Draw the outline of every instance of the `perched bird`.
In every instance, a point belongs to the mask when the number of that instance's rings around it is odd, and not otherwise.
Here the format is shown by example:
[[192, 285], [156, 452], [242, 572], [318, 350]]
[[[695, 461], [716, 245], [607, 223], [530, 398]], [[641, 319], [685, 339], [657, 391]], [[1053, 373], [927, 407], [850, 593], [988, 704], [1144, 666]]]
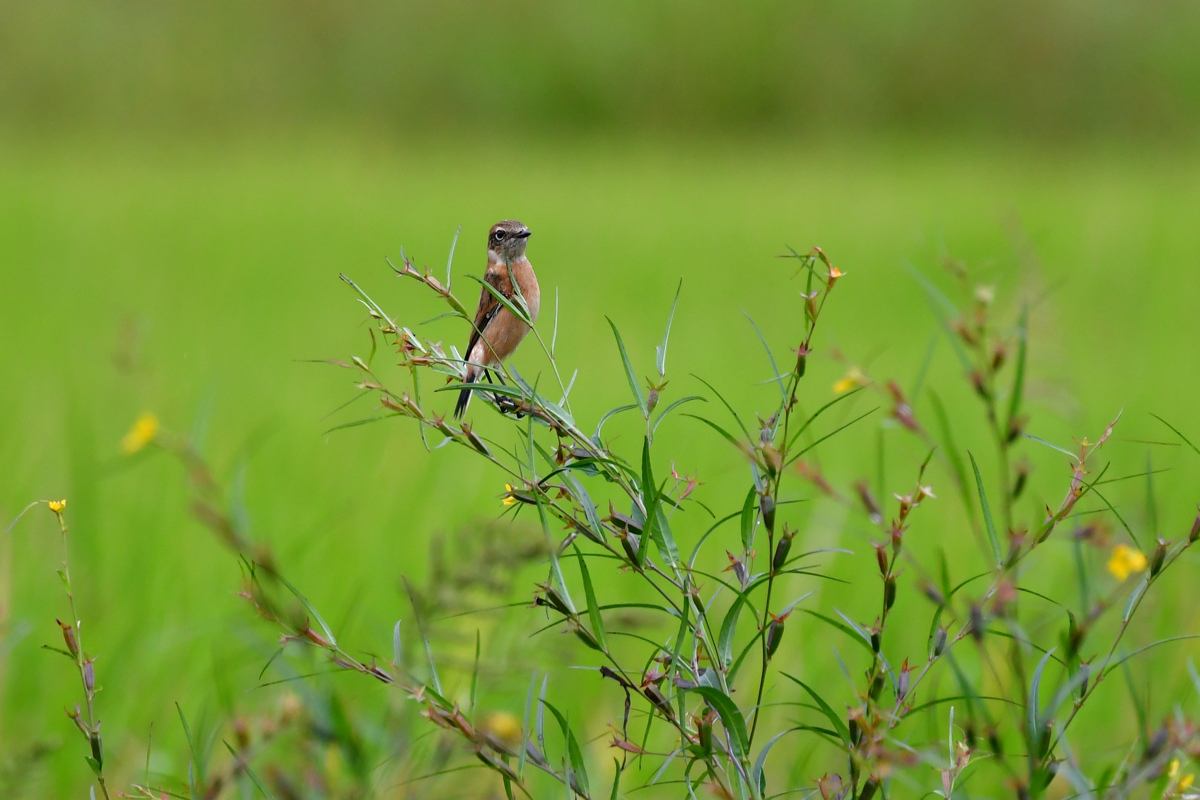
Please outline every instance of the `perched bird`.
[[[519, 221], [506, 220], [492, 226], [487, 241], [488, 261], [484, 281], [510, 301], [515, 297], [513, 278], [528, 308], [531, 320], [536, 321], [540, 305], [540, 291], [535, 273], [525, 254], [529, 229]], [[465, 384], [475, 383], [491, 367], [498, 364], [513, 353], [531, 328], [505, 307], [485, 285], [481, 290], [481, 295], [465, 357], [468, 362], [464, 379]], [[460, 418], [465, 413], [473, 393], [471, 389], [465, 388], [460, 392], [454, 415]]]

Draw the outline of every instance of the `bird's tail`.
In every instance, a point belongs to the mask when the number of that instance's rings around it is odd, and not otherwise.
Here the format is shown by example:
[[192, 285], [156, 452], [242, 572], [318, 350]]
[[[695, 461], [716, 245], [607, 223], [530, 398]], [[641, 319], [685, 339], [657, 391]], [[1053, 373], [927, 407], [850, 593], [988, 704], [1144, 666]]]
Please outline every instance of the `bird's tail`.
[[[468, 407], [473, 391], [469, 388], [464, 388], [460, 392], [455, 408], [454, 415], [456, 419], [461, 419]], [[464, 382], [466, 384], [477, 382], [480, 372], [469, 367]]]

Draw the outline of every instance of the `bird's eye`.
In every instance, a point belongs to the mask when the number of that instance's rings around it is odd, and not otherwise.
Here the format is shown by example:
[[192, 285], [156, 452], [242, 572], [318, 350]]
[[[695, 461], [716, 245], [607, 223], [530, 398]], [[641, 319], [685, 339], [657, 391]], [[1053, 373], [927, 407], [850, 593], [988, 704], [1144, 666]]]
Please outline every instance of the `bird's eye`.
[[501, 230], [497, 230], [493, 235], [494, 241], [498, 242], [502, 241], [505, 237], [505, 231]]

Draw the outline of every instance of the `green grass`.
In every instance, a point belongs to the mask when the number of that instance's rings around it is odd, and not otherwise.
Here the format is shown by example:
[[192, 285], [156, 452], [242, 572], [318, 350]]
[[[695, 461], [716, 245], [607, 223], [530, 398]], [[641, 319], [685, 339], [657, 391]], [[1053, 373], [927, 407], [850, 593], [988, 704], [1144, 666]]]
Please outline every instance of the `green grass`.
[[[668, 400], [702, 390], [694, 371], [746, 409], [770, 407], [769, 364], [742, 309], [752, 314], [781, 360], [801, 330], [785, 249], [820, 245], [846, 274], [821, 330], [806, 389], [811, 407], [827, 400], [844, 367], [828, 358], [834, 346], [877, 378], [912, 387], [938, 327], [906, 263], [950, 286], [939, 266], [943, 254], [962, 259], [996, 290], [1012, 321], [1022, 299], [1032, 303], [1027, 401], [1032, 433], [1059, 444], [1098, 433], [1124, 408], [1111, 456], [1120, 475], [1142, 471], [1149, 451], [1156, 467], [1157, 524], [1166, 538], [1187, 533], [1200, 461], [1180, 448], [1145, 444], [1173, 440], [1151, 411], [1200, 440], [1194, 343], [1200, 340], [1200, 285], [1194, 274], [1200, 243], [1200, 152], [1056, 152], [864, 142], [811, 146], [774, 141], [680, 146], [565, 142], [400, 144], [331, 137], [296, 142], [167, 147], [9, 143], [0, 164], [0, 375], [0, 518], [11, 519], [29, 500], [69, 497], [72, 573], [88, 648], [97, 653], [110, 786], [140, 778], [153, 725], [153, 768], [185, 775], [185, 747], [174, 704], [178, 700], [193, 726], [213, 726], [225, 711], [276, 702], [279, 690], [250, 690], [271, 651], [263, 630], [239, 599], [237, 561], [190, 517], [184, 471], [160, 454], [121, 459], [116, 444], [138, 413], [151, 409], [174, 431], [193, 432], [226, 480], [241, 481], [253, 535], [271, 543], [290, 577], [354, 647], [387, 653], [392, 623], [412, 616], [399, 579], [426, 577], [430, 541], [499, 514], [504, 478], [452, 448], [425, 454], [410, 423], [390, 422], [322, 435], [331, 426], [369, 414], [365, 403], [325, 418], [354, 393], [350, 373], [305, 361], [368, 354], [362, 311], [336, 274], [348, 273], [390, 312], [413, 324], [442, 312], [414, 284], [393, 278], [382, 257], [406, 254], [440, 274], [458, 224], [457, 292], [473, 300], [486, 225], [513, 216], [534, 229], [529, 252], [543, 286], [543, 324], [549, 329], [555, 288], [560, 296], [559, 358], [581, 370], [573, 397], [578, 417], [590, 420], [629, 397], [604, 314], [618, 324], [639, 375], [650, 375], [677, 281], [684, 283], [672, 333]], [[14, 648], [0, 661], [0, 740], [49, 748], [18, 793], [77, 797], [89, 776], [81, 744], [60, 710], [78, 700], [70, 664], [38, 646], [59, 641], [54, 619], [68, 614], [55, 571], [61, 559], [54, 520], [43, 509], [0, 541], [0, 628]], [[519, 611], [493, 633], [494, 614], [452, 623], [465, 634], [481, 625], [494, 667], [481, 679], [481, 703], [520, 712], [531, 667], [573, 658], [562, 636], [547, 632], [542, 661], [527, 646], [529, 618]], [[681, 472], [699, 472], [701, 499], [717, 510], [741, 506], [743, 469], [712, 432], [681, 418], [662, 435]], [[833, 575], [875, 568], [865, 540], [835, 509], [819, 506], [800, 534], [804, 548], [837, 544], [859, 552], [826, 563]], [[972, 400], [945, 340], [937, 343], [928, 381], [944, 387], [961, 446], [987, 446]], [[1196, 632], [1198, 619], [1183, 574], [1175, 574], [1147, 608], [1145, 637]], [[1134, 675], [1157, 719], [1185, 692], [1184, 643], [1164, 646], [1157, 673], [1134, 661]], [[784, 643], [797, 675], [840, 684], [826, 629], [803, 621]], [[844, 488], [859, 476], [880, 425], [873, 421], [825, 451], [821, 467]], [[960, 574], [980, 554], [956, 511], [913, 535], [945, 547]], [[1062, 455], [1024, 443], [1047, 502], [1057, 502], [1069, 476]], [[925, 451], [888, 429], [887, 474], [897, 490], [908, 485]], [[588, 677], [574, 707], [595, 734], [619, 712], [619, 703]], [[1149, 525], [1141, 480], [1118, 485], [1109, 497], [1139, 533]], [[1114, 680], [1090, 717], [1134, 720], [1128, 692]], [[832, 587], [827, 602], [866, 618], [876, 603]], [[911, 645], [920, 652], [931, 612], [910, 595]], [[1065, 544], [1037, 581], [1062, 585], [1072, 562]], [[536, 348], [526, 345], [514, 364], [527, 376], [544, 367]], [[468, 331], [442, 320], [427, 329], [461, 347]], [[947, 507], [957, 502], [946, 474], [933, 468], [932, 483]], [[368, 701], [381, 690], [343, 677], [338, 686]], [[816, 755], [798, 769], [806, 779], [831, 768]], [[636, 447], [636, 430], [616, 423], [606, 430]], [[865, 393], [844, 412], [854, 416], [877, 403]], [[921, 397], [915, 413], [933, 430], [932, 406]], [[531, 574], [504, 601], [529, 599]], [[484, 430], [496, 423], [478, 407], [472, 412]], [[472, 648], [447, 636], [451, 653]], [[981, 456], [984, 480], [997, 468]]]

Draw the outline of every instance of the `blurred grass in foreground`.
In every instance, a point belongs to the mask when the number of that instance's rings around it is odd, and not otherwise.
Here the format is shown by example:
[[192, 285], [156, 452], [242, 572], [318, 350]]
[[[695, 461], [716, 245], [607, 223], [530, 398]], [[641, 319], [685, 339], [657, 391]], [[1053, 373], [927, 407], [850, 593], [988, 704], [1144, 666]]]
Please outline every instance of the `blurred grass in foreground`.
[[[1175, 449], [1145, 445], [1168, 438], [1149, 411], [1195, 433], [1190, 343], [1200, 340], [1194, 267], [1200, 154], [1189, 152], [981, 150], [860, 142], [806, 148], [772, 141], [687, 146], [540, 143], [538, 147], [463, 142], [402, 146], [334, 137], [302, 143], [169, 148], [7, 143], [0, 166], [1, 317], [0, 416], [1, 509], [9, 519], [31, 498], [69, 496], [73, 523], [72, 574], [91, 645], [104, 653], [100, 708], [114, 776], [139, 772], [154, 724], [154, 770], [187, 772], [173, 701], [211, 726], [225, 709], [277, 701], [268, 689], [245, 696], [270, 652], [236, 597], [237, 565], [188, 515], [184, 475], [163, 459], [124, 461], [116, 446], [135, 416], [147, 409], [196, 440], [241, 495], [255, 536], [268, 542], [345, 640], [384, 644], [396, 616], [407, 616], [399, 576], [425, 577], [429, 541], [499, 512], [502, 480], [450, 450], [428, 455], [394, 422], [322, 437], [320, 432], [349, 417], [322, 418], [352, 395], [342, 373], [299, 362], [364, 350], [361, 312], [335, 275], [347, 271], [389, 308], [423, 319], [441, 311], [390, 276], [381, 256], [404, 251], [438, 271], [461, 222], [456, 274], [481, 271], [481, 233], [498, 218], [519, 217], [535, 231], [530, 252], [546, 289], [560, 289], [560, 358], [582, 368], [575, 395], [581, 417], [623, 402], [623, 388], [597, 379], [617, 367], [602, 314], [618, 320], [631, 353], [648, 371], [677, 279], [685, 278], [671, 347], [681, 394], [693, 393], [686, 372], [700, 373], [741, 404], [755, 404], [768, 365], [740, 308], [750, 311], [773, 342], [794, 331], [783, 246], [822, 245], [850, 277], [824, 333], [848, 358], [912, 384], [937, 326], [904, 263], [938, 277], [943, 254], [963, 259], [1010, 300], [1033, 300], [1029, 390], [1035, 434], [1059, 443], [1101, 428], [1124, 406], [1121, 462], [1171, 466], [1155, 478], [1163, 531], [1176, 530], [1192, 505], [1197, 468]], [[59, 709], [74, 701], [66, 666], [36, 647], [59, 636], [52, 619], [63, 614], [52, 520], [40, 516], [1, 543], [4, 640], [3, 738], [48, 748], [45, 766], [26, 772], [28, 796], [75, 792], [88, 777]], [[668, 450], [690, 460], [680, 468], [719, 484], [714, 442], [678, 429]], [[530, 666], [524, 633], [500, 626], [489, 646], [498, 672]], [[1184, 584], [1155, 613], [1194, 627]], [[846, 367], [818, 357], [811, 387], [831, 386]], [[498, 707], [521, 701], [525, 685], [488, 685]], [[1183, 683], [1172, 668], [1170, 689], [1155, 687], [1149, 701], [1160, 713]], [[930, 376], [955, 374], [957, 365], [942, 342]], [[838, 541], [836, 516], [804, 535], [823, 543]], [[833, 657], [818, 649], [804, 656], [837, 681]], [[853, 480], [835, 450], [822, 465], [827, 474]], [[951, 549], [974, 547], [952, 531], [930, 531]], [[434, 322], [430, 330], [461, 346], [460, 327]], [[1115, 692], [1106, 713], [1128, 717], [1133, 709]], [[1040, 470], [1060, 467], [1053, 452], [1032, 450]], [[530, 350], [515, 361], [528, 376], [540, 363]], [[897, 467], [924, 456], [897, 445]], [[497, 191], [495, 164], [505, 164], [507, 188]], [[954, 410], [971, 402], [967, 394], [945, 398]], [[1129, 518], [1145, 515], [1130, 493]], [[342, 688], [368, 699], [373, 686]]]

